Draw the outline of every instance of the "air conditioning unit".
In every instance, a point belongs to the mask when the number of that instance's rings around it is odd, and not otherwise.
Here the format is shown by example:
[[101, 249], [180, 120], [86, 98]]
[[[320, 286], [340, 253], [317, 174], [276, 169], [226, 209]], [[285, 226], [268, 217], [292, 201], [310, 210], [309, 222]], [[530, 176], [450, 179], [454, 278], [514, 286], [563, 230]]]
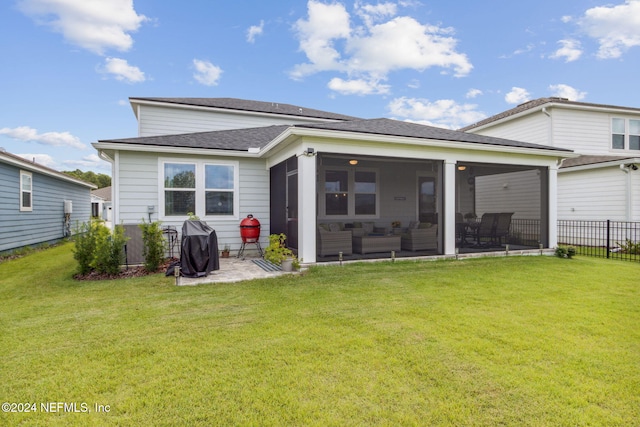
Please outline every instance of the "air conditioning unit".
[[64, 200], [64, 214], [71, 214], [72, 212], [72, 201], [70, 200]]

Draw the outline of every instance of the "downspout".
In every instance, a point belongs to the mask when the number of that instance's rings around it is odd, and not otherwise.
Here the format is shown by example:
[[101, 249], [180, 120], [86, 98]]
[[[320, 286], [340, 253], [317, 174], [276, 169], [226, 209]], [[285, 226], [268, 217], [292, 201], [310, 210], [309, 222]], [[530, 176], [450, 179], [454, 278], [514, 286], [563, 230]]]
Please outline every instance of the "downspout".
[[626, 188], [626, 210], [625, 214], [626, 218], [626, 221], [632, 221], [632, 177], [630, 171], [631, 165], [620, 164], [620, 169], [625, 173], [627, 177]]

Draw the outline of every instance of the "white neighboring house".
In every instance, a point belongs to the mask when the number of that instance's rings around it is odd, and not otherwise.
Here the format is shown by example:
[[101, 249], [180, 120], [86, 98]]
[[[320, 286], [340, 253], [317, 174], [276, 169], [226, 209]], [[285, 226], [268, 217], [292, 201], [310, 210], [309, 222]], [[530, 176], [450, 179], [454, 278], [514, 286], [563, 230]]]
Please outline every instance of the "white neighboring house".
[[581, 156], [564, 160], [558, 172], [558, 218], [562, 220], [593, 220], [640, 221], [640, 108], [616, 106], [570, 101], [564, 98], [551, 97], [533, 100], [461, 129], [475, 134], [512, 139], [553, 147], [570, 149]]
[[[437, 225], [437, 254], [455, 255], [457, 248], [456, 213], [475, 208], [475, 178], [521, 172], [531, 178], [527, 186], [537, 188], [538, 199], [526, 201], [527, 215], [534, 215], [541, 225], [536, 241], [548, 248], [556, 246], [556, 184], [558, 167], [563, 159], [574, 156], [570, 150], [499, 138], [490, 137], [387, 119], [364, 119], [286, 104], [226, 98], [129, 98], [138, 122], [139, 135], [132, 138], [99, 141], [93, 144], [101, 157], [112, 163], [113, 222], [135, 230], [142, 220], [160, 220], [166, 226], [181, 227], [191, 211], [215, 229], [219, 245], [230, 245], [235, 252], [241, 245], [239, 222], [250, 213], [261, 222], [262, 230], [260, 240], [264, 247], [270, 233], [285, 233], [289, 244], [305, 264], [318, 262], [318, 223], [354, 224], [368, 222], [387, 228], [400, 221], [404, 226], [420, 221]], [[506, 212], [517, 212], [521, 203], [508, 196], [504, 198]]]
[[91, 194], [92, 210], [92, 217], [104, 220], [106, 226], [111, 227], [113, 215], [112, 208], [112, 186], [107, 186], [96, 190], [92, 190]]

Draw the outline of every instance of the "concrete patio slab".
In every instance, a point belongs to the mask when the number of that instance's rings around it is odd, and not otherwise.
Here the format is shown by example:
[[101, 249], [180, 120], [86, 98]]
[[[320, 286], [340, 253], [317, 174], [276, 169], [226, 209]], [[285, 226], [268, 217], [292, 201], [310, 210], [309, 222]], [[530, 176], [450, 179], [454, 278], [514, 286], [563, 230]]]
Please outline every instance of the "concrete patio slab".
[[266, 271], [252, 261], [260, 258], [253, 258], [247, 257], [244, 259], [233, 257], [228, 258], [219, 258], [220, 269], [212, 272], [207, 276], [199, 278], [195, 278], [179, 277], [178, 286], [190, 286], [213, 283], [230, 283], [262, 278], [266, 278], [277, 277], [286, 274], [295, 274], [290, 272], [276, 271]]

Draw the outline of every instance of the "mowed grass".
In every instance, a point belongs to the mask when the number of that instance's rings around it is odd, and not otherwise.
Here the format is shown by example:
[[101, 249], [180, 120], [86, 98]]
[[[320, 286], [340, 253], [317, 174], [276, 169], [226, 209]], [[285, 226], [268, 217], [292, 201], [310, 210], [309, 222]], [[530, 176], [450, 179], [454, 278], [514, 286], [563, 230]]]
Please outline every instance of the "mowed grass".
[[[571, 260], [548, 257], [489, 258], [457, 261], [373, 263], [314, 268], [302, 275], [239, 283], [176, 287], [173, 279], [160, 275], [116, 281], [82, 282], [72, 280], [75, 265], [69, 244], [0, 264], [0, 402], [37, 403], [37, 413], [0, 413], [0, 425], [152, 425], [156, 426], [233, 425], [285, 425], [588, 426], [631, 426], [640, 421], [640, 287], [638, 263], [578, 257]], [[41, 402], [75, 403], [78, 411], [86, 407], [90, 412], [43, 412]], [[108, 406], [109, 411], [97, 412], [95, 404]]]

